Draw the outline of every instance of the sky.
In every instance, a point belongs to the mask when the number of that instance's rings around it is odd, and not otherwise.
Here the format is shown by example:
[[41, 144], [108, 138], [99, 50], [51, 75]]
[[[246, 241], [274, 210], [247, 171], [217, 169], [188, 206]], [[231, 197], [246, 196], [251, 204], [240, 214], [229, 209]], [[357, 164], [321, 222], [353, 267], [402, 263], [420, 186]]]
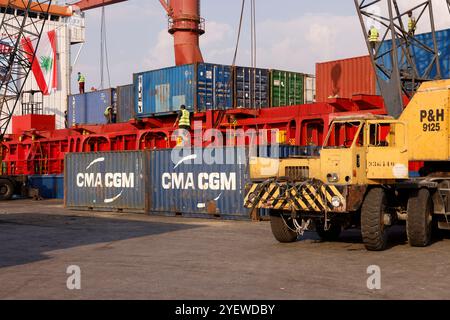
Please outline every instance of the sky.
[[[257, 0], [256, 8], [257, 30], [257, 67], [295, 71], [314, 74], [316, 62], [320, 62], [368, 54], [353, 0]], [[167, 31], [167, 17], [158, 0], [131, 0], [106, 7], [107, 39], [111, 80], [111, 87], [132, 83], [132, 73], [165, 67], [174, 65], [173, 38]], [[202, 16], [206, 21], [206, 34], [201, 37], [200, 44], [205, 62], [231, 65], [235, 46], [242, 0], [203, 0], [201, 4]], [[83, 72], [87, 78], [87, 88], [100, 86], [100, 31], [101, 9], [86, 11], [86, 42], [83, 47], [79, 58], [73, 70]], [[250, 8], [248, 0], [237, 61], [237, 65], [250, 65]], [[444, 0], [433, 0], [437, 29], [450, 28], [450, 16]], [[399, 0], [400, 3], [418, 3], [424, 0]], [[72, 57], [76, 56], [79, 46], [72, 46]], [[429, 32], [427, 28], [419, 25], [417, 32]], [[76, 89], [76, 79], [72, 79], [72, 88]]]

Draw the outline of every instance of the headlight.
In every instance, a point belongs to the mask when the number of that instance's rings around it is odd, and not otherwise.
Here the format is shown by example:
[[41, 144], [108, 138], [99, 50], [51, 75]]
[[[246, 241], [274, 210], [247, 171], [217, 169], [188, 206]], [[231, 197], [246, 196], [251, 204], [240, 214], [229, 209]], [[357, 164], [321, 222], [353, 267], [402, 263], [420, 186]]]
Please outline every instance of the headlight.
[[332, 206], [336, 208], [340, 207], [341, 205], [341, 201], [340, 197], [336, 196], [334, 196], [331, 201]]
[[337, 173], [329, 173], [327, 176], [327, 178], [328, 182], [333, 183], [337, 183], [339, 181], [339, 177]]

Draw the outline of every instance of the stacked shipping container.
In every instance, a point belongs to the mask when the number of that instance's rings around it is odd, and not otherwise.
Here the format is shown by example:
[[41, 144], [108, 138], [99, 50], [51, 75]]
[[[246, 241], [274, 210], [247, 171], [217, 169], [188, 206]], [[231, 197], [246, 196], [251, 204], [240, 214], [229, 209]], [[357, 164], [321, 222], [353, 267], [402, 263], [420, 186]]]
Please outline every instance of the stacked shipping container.
[[[250, 219], [250, 210], [244, 208], [245, 186], [250, 182], [249, 173], [249, 149], [244, 147], [224, 147], [222, 148], [192, 149], [171, 149], [147, 151], [85, 153], [66, 154], [65, 181], [65, 205], [70, 208], [81, 210], [113, 210], [168, 215], [180, 214], [197, 217], [219, 216], [223, 218]], [[264, 146], [257, 150], [257, 155], [267, 157], [288, 157], [292, 155], [303, 155], [316, 154], [318, 150], [301, 147], [285, 146]]]
[[134, 74], [133, 84], [105, 90], [70, 96], [68, 100], [69, 125], [82, 124], [103, 124], [107, 121], [103, 114], [106, 108], [112, 104], [116, 113], [116, 122], [123, 123], [135, 118], [143, 118], [177, 112], [182, 104], [186, 105], [187, 109], [193, 112], [203, 112], [209, 110], [225, 110], [235, 108], [261, 108], [298, 105], [314, 102], [315, 92], [315, 77], [299, 73], [285, 71], [239, 67], [234, 67], [215, 64], [201, 63], [167, 68]]
[[317, 102], [325, 102], [329, 98], [335, 97], [344, 98], [350, 98], [356, 94], [362, 94], [373, 95], [377, 94], [376, 76], [371, 61], [370, 56], [358, 57], [321, 63], [316, 64], [316, 78]]
[[68, 114], [69, 126], [80, 124], [102, 124], [106, 123], [106, 119], [104, 113], [107, 107], [111, 106], [115, 109], [116, 99], [116, 89], [104, 89], [106, 90], [95, 91], [84, 94], [81, 94], [69, 96], [68, 103]]

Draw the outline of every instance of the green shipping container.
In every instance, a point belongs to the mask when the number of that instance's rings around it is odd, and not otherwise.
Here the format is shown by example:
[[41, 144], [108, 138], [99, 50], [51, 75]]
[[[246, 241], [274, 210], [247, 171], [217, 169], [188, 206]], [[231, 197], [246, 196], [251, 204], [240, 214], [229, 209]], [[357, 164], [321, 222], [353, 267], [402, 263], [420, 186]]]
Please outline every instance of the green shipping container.
[[300, 73], [291, 72], [276, 70], [271, 70], [270, 74], [271, 82], [270, 80], [271, 88], [271, 106], [274, 107], [296, 105], [305, 103], [304, 94], [304, 87], [305, 75]]

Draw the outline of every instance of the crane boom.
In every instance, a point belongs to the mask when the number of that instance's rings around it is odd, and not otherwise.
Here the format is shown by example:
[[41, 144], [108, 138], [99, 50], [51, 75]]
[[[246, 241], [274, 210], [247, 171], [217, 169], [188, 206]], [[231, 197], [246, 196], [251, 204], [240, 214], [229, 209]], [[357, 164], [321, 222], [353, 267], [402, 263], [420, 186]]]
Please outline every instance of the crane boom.
[[73, 4], [73, 5], [77, 7], [82, 11], [98, 8], [114, 4], [126, 1], [128, 0], [82, 0], [80, 1]]

